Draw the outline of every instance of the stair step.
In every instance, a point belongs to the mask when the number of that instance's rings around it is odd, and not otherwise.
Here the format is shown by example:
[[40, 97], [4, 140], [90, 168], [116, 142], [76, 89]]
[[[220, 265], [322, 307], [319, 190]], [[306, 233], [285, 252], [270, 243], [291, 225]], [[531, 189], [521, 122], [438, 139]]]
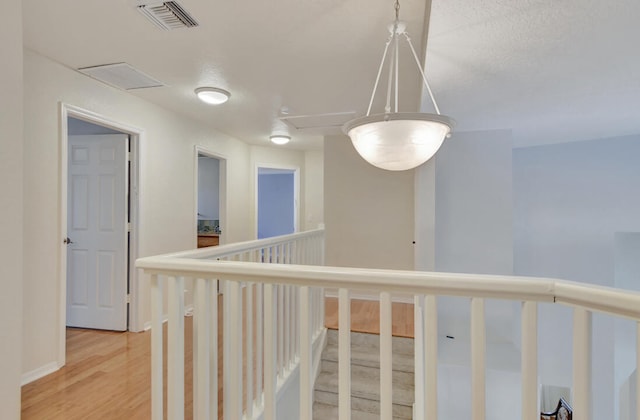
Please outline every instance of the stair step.
[[[351, 333], [351, 359], [352, 365], [355, 365], [379, 368], [380, 351], [379, 350], [379, 335], [360, 333]], [[392, 342], [393, 366], [393, 370], [411, 373], [414, 373], [414, 350], [413, 339], [408, 338], [394, 337]], [[339, 353], [338, 344], [337, 339], [338, 335], [336, 330], [329, 330], [327, 337], [327, 345], [321, 359], [325, 360], [337, 362]]]
[[[338, 407], [318, 402], [315, 402], [313, 406], [313, 420], [333, 420], [338, 419], [339, 415], [338, 411]], [[379, 414], [352, 409], [351, 414], [351, 420], [371, 420], [380, 419]], [[411, 419], [411, 417], [398, 417], [394, 416], [392, 420], [402, 420]]]
[[[353, 420], [368, 419], [379, 419], [380, 407], [380, 335], [360, 333], [351, 332], [351, 402], [352, 416]], [[392, 386], [392, 410], [394, 420], [405, 420], [412, 419], [414, 396], [414, 340], [410, 338], [393, 337], [392, 344], [393, 359]], [[314, 399], [314, 420], [338, 419], [338, 330], [327, 330], [327, 344], [322, 354], [320, 372], [315, 384]]]
[[[357, 346], [368, 347], [372, 349], [379, 349], [380, 336], [377, 334], [351, 332], [351, 343], [352, 347]], [[392, 344], [394, 353], [409, 354], [413, 355], [414, 349], [414, 339], [405, 337], [393, 337]], [[327, 329], [327, 345], [338, 345], [338, 330], [332, 329]]]
[[[352, 397], [360, 398], [379, 401], [380, 397], [380, 369], [371, 367], [351, 365], [351, 385]], [[392, 398], [394, 404], [407, 406], [411, 407], [414, 401], [414, 377], [413, 373], [394, 371], [392, 373], [392, 387], [393, 391]], [[332, 361], [322, 360], [321, 371], [316, 381], [315, 390], [335, 394], [335, 403], [337, 406], [338, 374], [338, 363]]]

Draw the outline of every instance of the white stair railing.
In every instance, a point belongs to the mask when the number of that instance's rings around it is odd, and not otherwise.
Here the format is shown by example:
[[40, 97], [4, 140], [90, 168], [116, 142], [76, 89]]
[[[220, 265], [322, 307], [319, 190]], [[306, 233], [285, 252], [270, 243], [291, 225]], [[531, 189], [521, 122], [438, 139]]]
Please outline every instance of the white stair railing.
[[[302, 330], [306, 340], [316, 340], [323, 328], [324, 306], [322, 291], [307, 287], [304, 306], [300, 304], [300, 292], [297, 287], [277, 282], [266, 283], [215, 275], [207, 269], [191, 271], [186, 268], [193, 263], [211, 266], [227, 261], [260, 263], [262, 267], [273, 264], [307, 264], [322, 265], [324, 256], [324, 231], [318, 230], [274, 238], [184, 252], [139, 260], [138, 265], [151, 275], [152, 337], [152, 420], [163, 420], [163, 304], [165, 287], [167, 291], [167, 418], [183, 420], [185, 407], [184, 370], [185, 353], [184, 302], [185, 279], [189, 278], [194, 280], [193, 353], [193, 407], [195, 419], [218, 419], [218, 370], [222, 368], [218, 363], [218, 287], [223, 293], [224, 353], [224, 417], [230, 419], [253, 418], [263, 412], [265, 419], [275, 419], [276, 392], [298, 365], [299, 357], [299, 318], [309, 327]], [[163, 270], [160, 266], [167, 262], [181, 262], [184, 268]], [[307, 323], [305, 315], [313, 320]]]
[[[559, 304], [573, 308], [573, 400], [574, 418], [590, 420], [591, 415], [591, 318], [594, 311], [635, 320], [640, 334], [640, 293], [560, 280], [540, 278], [327, 267], [294, 263], [322, 264], [322, 230], [274, 239], [270, 242], [257, 242], [222, 247], [215, 251], [197, 251], [138, 260], [137, 265], [151, 275], [153, 328], [152, 340], [153, 398], [153, 419], [162, 419], [162, 278], [169, 279], [168, 419], [181, 419], [184, 411], [183, 299], [184, 277], [196, 278], [196, 328], [194, 332], [194, 371], [198, 372], [198, 381], [194, 381], [195, 419], [215, 419], [217, 398], [216, 287], [217, 279], [224, 279], [225, 331], [225, 370], [225, 419], [255, 418], [258, 411], [264, 412], [264, 420], [276, 420], [276, 387], [290, 369], [300, 363], [300, 396], [299, 419], [312, 419], [314, 372], [313, 350], [316, 337], [323, 328], [323, 288], [339, 290], [339, 420], [350, 419], [350, 340], [349, 324], [350, 292], [373, 291], [380, 294], [380, 315], [381, 419], [390, 420], [392, 408], [391, 391], [391, 295], [398, 294], [414, 296], [415, 320], [416, 395], [415, 418], [437, 419], [437, 296], [470, 297], [471, 353], [472, 388], [470, 397], [473, 420], [486, 419], [485, 299], [500, 299], [522, 302], [522, 350], [522, 420], [539, 419], [538, 398], [537, 309], [540, 302]], [[242, 369], [252, 370], [252, 361], [242, 362], [243, 347], [241, 335], [229, 331], [242, 331], [242, 286], [257, 297], [255, 305], [243, 305], [247, 309], [264, 315], [255, 325], [246, 327], [247, 331], [262, 331], [262, 338], [245, 346], [257, 353], [255, 389], [246, 387], [247, 400], [252, 400], [251, 408], [243, 402]], [[244, 315], [250, 319], [254, 312]], [[640, 374], [637, 387], [640, 393]]]

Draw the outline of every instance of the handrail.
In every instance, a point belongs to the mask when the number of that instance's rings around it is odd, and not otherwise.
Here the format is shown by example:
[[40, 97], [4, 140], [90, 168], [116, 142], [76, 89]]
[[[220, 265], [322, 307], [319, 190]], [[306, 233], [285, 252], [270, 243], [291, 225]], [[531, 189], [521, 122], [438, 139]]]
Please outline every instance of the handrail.
[[223, 257], [240, 252], [248, 252], [293, 241], [312, 237], [324, 233], [324, 229], [317, 229], [280, 236], [256, 240], [252, 240], [212, 247], [208, 247], [158, 255], [137, 259], [136, 265], [141, 261], [146, 261], [173, 258], [210, 259]]
[[138, 259], [137, 266], [150, 273], [169, 275], [188, 275], [194, 277], [216, 276], [230, 280], [247, 281], [259, 283], [275, 283], [286, 279], [288, 284], [317, 286], [327, 288], [346, 288], [354, 290], [373, 290], [400, 293], [441, 295], [521, 300], [541, 302], [553, 302], [640, 320], [640, 293], [612, 288], [557, 279], [514, 276], [427, 272], [318, 266], [266, 264], [244, 262], [201, 260], [160, 256]]

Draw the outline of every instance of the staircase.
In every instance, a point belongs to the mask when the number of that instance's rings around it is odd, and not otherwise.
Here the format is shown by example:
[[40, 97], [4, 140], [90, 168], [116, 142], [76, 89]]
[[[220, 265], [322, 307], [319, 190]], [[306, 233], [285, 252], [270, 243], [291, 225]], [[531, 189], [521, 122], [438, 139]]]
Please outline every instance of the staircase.
[[[351, 389], [351, 398], [352, 420], [359, 420], [379, 418], [380, 402], [379, 335], [351, 332]], [[332, 420], [338, 418], [338, 330], [327, 330], [327, 345], [322, 355], [321, 370], [315, 384], [313, 414], [313, 420]], [[414, 399], [414, 340], [410, 338], [393, 337], [393, 416], [394, 420], [412, 419], [412, 414]]]

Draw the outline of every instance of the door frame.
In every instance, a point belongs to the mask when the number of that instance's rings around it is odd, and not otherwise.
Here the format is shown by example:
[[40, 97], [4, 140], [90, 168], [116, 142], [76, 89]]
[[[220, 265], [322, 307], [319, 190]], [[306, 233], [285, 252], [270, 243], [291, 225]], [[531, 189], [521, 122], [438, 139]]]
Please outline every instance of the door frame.
[[294, 233], [300, 231], [300, 171], [300, 167], [291, 165], [287, 165], [267, 163], [256, 163], [254, 169], [254, 231], [255, 239], [258, 239], [258, 208], [259, 204], [258, 200], [259, 184], [259, 168], [293, 171], [294, 175]]
[[59, 265], [60, 269], [58, 274], [59, 292], [59, 311], [58, 318], [59, 332], [58, 363], [59, 367], [64, 366], [66, 359], [66, 307], [67, 285], [67, 247], [62, 240], [67, 237], [68, 195], [68, 118], [71, 117], [118, 131], [129, 135], [130, 153], [129, 197], [130, 203], [129, 217], [131, 225], [128, 254], [129, 262], [128, 272], [130, 301], [128, 307], [128, 331], [140, 331], [144, 329], [141, 324], [139, 282], [139, 273], [135, 266], [135, 261], [139, 255], [140, 173], [140, 145], [144, 136], [144, 130], [130, 125], [113, 120], [105, 116], [64, 102], [59, 102], [59, 213], [60, 217], [59, 224]]
[[227, 196], [227, 156], [221, 153], [215, 152], [201, 145], [195, 145], [194, 150], [194, 220], [193, 224], [194, 228], [194, 237], [193, 248], [197, 249], [198, 209], [198, 173], [199, 169], [198, 156], [202, 155], [219, 160], [220, 167], [219, 182], [219, 223], [222, 231], [219, 238], [219, 244], [222, 245], [228, 243], [228, 232], [224, 232], [227, 228], [227, 211], [228, 207]]

